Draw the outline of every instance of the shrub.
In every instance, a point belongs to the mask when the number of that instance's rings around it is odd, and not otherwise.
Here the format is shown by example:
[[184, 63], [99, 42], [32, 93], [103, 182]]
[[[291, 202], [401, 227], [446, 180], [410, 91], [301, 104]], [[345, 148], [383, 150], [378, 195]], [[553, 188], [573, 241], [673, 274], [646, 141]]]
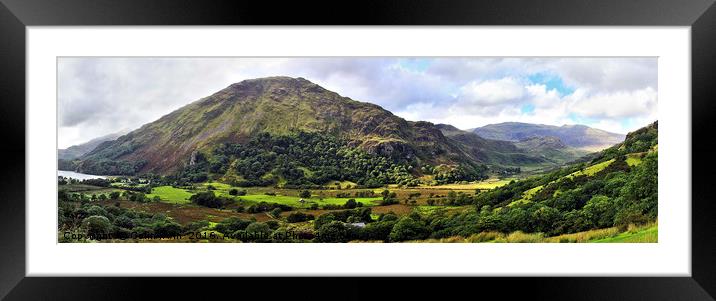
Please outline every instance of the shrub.
[[228, 192], [232, 195], [237, 196], [243, 196], [247, 194], [247, 190], [241, 189], [243, 190], [235, 189], [237, 188], [233, 188]]
[[389, 199], [384, 199], [380, 201], [380, 205], [384, 206], [388, 205], [397, 204], [400, 202], [397, 199], [393, 198], [387, 198]]
[[306, 214], [302, 212], [296, 212], [289, 214], [286, 219], [288, 223], [294, 223], [303, 222], [309, 220], [313, 220], [314, 216], [310, 214]]
[[314, 227], [317, 231], [322, 226], [336, 220], [336, 217], [331, 213], [327, 213], [319, 216], [318, 217], [314, 222]]
[[229, 234], [239, 230], [244, 230], [252, 222], [236, 217], [232, 217], [227, 219], [226, 219], [219, 223], [215, 226], [215, 230], [222, 233]]
[[395, 241], [416, 240], [425, 239], [429, 234], [429, 230], [422, 221], [416, 220], [411, 217], [406, 216], [400, 219], [395, 225], [392, 230], [390, 234], [390, 240]]
[[353, 209], [357, 207], [357, 203], [355, 199], [349, 199], [344, 205], [343, 207], [347, 209]]
[[474, 243], [484, 242], [491, 241], [503, 236], [502, 233], [494, 231], [490, 231], [486, 232], [481, 232], [477, 234], [472, 235], [467, 238], [467, 242]]
[[88, 217], [83, 220], [82, 225], [87, 229], [87, 233], [88, 237], [95, 239], [101, 239], [106, 238], [112, 231], [112, 225], [107, 217], [94, 215]]
[[210, 224], [209, 221], [203, 220], [199, 220], [201, 221], [196, 221], [189, 223], [186, 227], [188, 231], [192, 231], [192, 232], [201, 230], [209, 227]]
[[248, 225], [245, 230], [235, 232], [236, 238], [246, 241], [265, 241], [270, 238], [271, 230], [268, 224], [261, 222], [254, 222]]
[[365, 228], [363, 228], [362, 235], [361, 239], [368, 240], [377, 240], [388, 241], [391, 232], [393, 228], [396, 223], [395, 220], [389, 220], [387, 221], [383, 221], [372, 223], [367, 224]]
[[274, 208], [274, 209], [270, 211], [270, 215], [274, 217], [275, 218], [279, 218], [282, 212], [281, 208]]
[[99, 206], [93, 205], [87, 209], [87, 214], [91, 216], [105, 216], [105, 218], [108, 214], [107, 211], [103, 208]]
[[310, 198], [311, 196], [311, 192], [308, 190], [304, 190], [299, 193], [299, 197], [304, 198]]
[[114, 224], [119, 227], [130, 229], [134, 228], [135, 225], [133, 220], [125, 215], [120, 215], [122, 216], [119, 216], [115, 219]]
[[349, 234], [349, 230], [344, 223], [337, 221], [331, 221], [330, 223], [324, 224], [320, 227], [318, 231], [318, 235], [316, 238], [316, 242], [346, 242], [350, 239]]
[[161, 222], [153, 223], [153, 230], [155, 235], [161, 238], [166, 238], [180, 236], [183, 232], [182, 226], [174, 222], [170, 221], [165, 221]]
[[243, 196], [247, 194], [247, 191], [245, 190], [240, 190], [233, 188], [229, 190], [229, 194], [233, 196]]
[[519, 243], [538, 243], [543, 242], [543, 233], [525, 233], [521, 231], [517, 231], [508, 235], [504, 238], [495, 240], [495, 242]]
[[223, 208], [227, 204], [232, 202], [231, 200], [216, 196], [211, 190], [206, 192], [200, 192], [191, 196], [190, 201], [195, 204], [207, 207], [214, 208]]
[[270, 220], [265, 222], [269, 227], [272, 231], [273, 230], [277, 229], [280, 225], [278, 221], [274, 220]]

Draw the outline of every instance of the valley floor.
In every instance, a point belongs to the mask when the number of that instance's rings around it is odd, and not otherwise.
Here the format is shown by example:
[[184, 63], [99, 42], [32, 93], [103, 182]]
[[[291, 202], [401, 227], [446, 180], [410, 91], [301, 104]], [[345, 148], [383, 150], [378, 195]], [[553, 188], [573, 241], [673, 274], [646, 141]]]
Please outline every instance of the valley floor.
[[[154, 214], [162, 214], [184, 226], [200, 221], [206, 221], [210, 224], [191, 237], [185, 236], [169, 239], [107, 239], [100, 242], [239, 242], [238, 240], [224, 237], [224, 234], [214, 230], [215, 225], [229, 218], [237, 218], [261, 222], [273, 221], [285, 224], [285, 215], [299, 212], [317, 217], [326, 213], [343, 210], [343, 208], [323, 209], [325, 205], [341, 206], [349, 199], [354, 199], [366, 207], [371, 207], [371, 217], [376, 220], [380, 215], [389, 213], [401, 216], [416, 213], [426, 216], [439, 211], [448, 214], [453, 214], [471, 210], [473, 206], [453, 206], [444, 203], [448, 194], [456, 192], [468, 197], [474, 194], [477, 189], [490, 189], [508, 184], [510, 179], [490, 179], [482, 182], [405, 188], [392, 187], [372, 189], [349, 189], [336, 185], [335, 189], [311, 190], [311, 197], [299, 197], [301, 190], [264, 187], [240, 188], [217, 182], [207, 182], [189, 189], [166, 186], [155, 187], [147, 197], [157, 199], [151, 202], [140, 202], [123, 199], [114, 200], [106, 199], [91, 201], [103, 207], [116, 207]], [[640, 226], [631, 226], [627, 229], [612, 227], [550, 237], [546, 237], [541, 233], [523, 233], [519, 231], [507, 234], [496, 232], [484, 232], [465, 237], [455, 236], [446, 238], [409, 241], [423, 243], [452, 243], [456, 242], [475, 243], [580, 243], [588, 242], [605, 243], [653, 243], [658, 241], [658, 228], [656, 222]], [[222, 209], [199, 206], [190, 202], [188, 198], [196, 192], [212, 190], [216, 195], [235, 199], [235, 204]], [[67, 184], [61, 188], [68, 192], [81, 193], [91, 198], [95, 198], [100, 194], [124, 191], [120, 184], [110, 188], [79, 184]], [[268, 212], [240, 212], [237, 206], [249, 206], [262, 202], [269, 202], [292, 206], [292, 211], [283, 212], [281, 216], [274, 216]], [[396, 194], [397, 199], [404, 201], [395, 204], [381, 205], [381, 192], [387, 189]], [[313, 220], [290, 225], [293, 227], [312, 227]], [[230, 194], [231, 189], [242, 189], [246, 195], [236, 196]], [[354, 197], [368, 194], [372, 195], [367, 197]]]

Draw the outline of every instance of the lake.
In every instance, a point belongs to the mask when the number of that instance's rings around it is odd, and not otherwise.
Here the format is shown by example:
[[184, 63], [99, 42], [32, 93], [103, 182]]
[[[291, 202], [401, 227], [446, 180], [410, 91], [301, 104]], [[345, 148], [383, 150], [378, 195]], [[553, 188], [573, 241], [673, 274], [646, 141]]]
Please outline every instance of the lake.
[[92, 175], [74, 172], [72, 171], [65, 171], [59, 170], [58, 172], [58, 176], [62, 176], [68, 178], [73, 178], [78, 180], [95, 179], [105, 179], [106, 177], [104, 176]]

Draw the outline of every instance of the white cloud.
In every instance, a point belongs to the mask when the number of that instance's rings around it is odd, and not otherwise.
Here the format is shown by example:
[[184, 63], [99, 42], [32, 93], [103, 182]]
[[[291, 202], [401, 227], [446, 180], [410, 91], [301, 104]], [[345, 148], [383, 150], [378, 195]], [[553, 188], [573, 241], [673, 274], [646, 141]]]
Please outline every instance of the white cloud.
[[491, 80], [480, 82], [471, 82], [461, 88], [459, 97], [461, 102], [467, 104], [480, 105], [484, 105], [488, 106], [493, 105], [497, 105], [522, 101], [525, 93], [525, 89], [524, 85], [514, 78], [510, 77], [506, 77], [498, 80]]
[[[245, 79], [281, 75], [305, 78], [347, 97], [377, 104], [407, 119], [447, 123], [463, 128], [471, 128], [497, 122], [517, 121], [559, 125], [574, 122], [570, 117], [576, 113], [591, 125], [623, 133], [655, 120], [657, 104], [656, 58], [424, 58], [420, 68], [404, 64], [409, 60], [398, 58], [61, 58], [58, 62], [59, 146], [66, 147], [127, 128], [134, 129], [191, 102]], [[554, 83], [532, 82], [529, 77], [535, 74], [544, 74], [551, 78], [558, 78], [575, 93], [563, 95], [554, 88]]]
[[657, 92], [650, 87], [632, 91], [622, 91], [607, 93], [602, 93], [588, 94], [581, 91], [568, 97], [573, 104], [571, 108], [574, 113], [587, 117], [594, 118], [615, 118], [636, 117], [642, 115], [646, 112], [650, 112], [656, 109], [657, 101]]

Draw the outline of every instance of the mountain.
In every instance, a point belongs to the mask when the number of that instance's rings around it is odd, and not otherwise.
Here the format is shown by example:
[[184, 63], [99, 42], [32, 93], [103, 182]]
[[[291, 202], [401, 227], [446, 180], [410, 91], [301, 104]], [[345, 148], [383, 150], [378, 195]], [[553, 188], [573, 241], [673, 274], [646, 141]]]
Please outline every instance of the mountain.
[[546, 136], [542, 137], [534, 136], [535, 137], [526, 138], [519, 141], [515, 142], [516, 146], [530, 154], [543, 158], [547, 161], [557, 164], [561, 164], [571, 162], [589, 154], [590, 152], [584, 149], [577, 148], [566, 145], [560, 138], [552, 136]]
[[544, 137], [532, 137], [519, 140], [514, 142], [510, 141], [486, 139], [472, 132], [464, 131], [458, 129], [453, 126], [444, 124], [438, 124], [438, 126], [447, 138], [457, 141], [462, 146], [467, 148], [466, 151], [482, 161], [493, 162], [504, 165], [517, 166], [540, 164], [558, 165], [570, 162], [588, 154], [588, 152], [565, 145], [559, 138], [550, 136]]
[[558, 138], [567, 146], [590, 151], [595, 151], [607, 148], [623, 141], [625, 136], [621, 134], [613, 133], [598, 129], [582, 125], [567, 125], [557, 126], [512, 122], [506, 122], [504, 123], [492, 124], [470, 130], [483, 138], [516, 142], [534, 137], [554, 137]]
[[488, 139], [483, 138], [473, 133], [460, 130], [451, 125], [441, 124], [436, 125], [447, 138], [454, 141], [464, 152], [469, 154], [474, 158], [482, 162], [489, 162], [503, 165], [516, 166], [528, 164], [537, 164], [546, 162], [541, 157], [530, 155], [518, 147], [513, 142]]
[[[543, 160], [521, 152], [508, 142], [483, 139], [475, 135], [446, 137], [438, 126], [424, 121], [407, 121], [374, 104], [356, 101], [325, 89], [303, 78], [269, 77], [242, 81], [172, 112], [113, 141], [104, 142], [82, 157], [77, 167], [78, 171], [96, 174], [122, 174], [145, 173], [172, 174], [192, 165], [197, 160], [216, 153], [216, 149], [226, 144], [253, 144], [265, 154], [255, 162], [259, 166], [269, 160], [272, 167], [276, 164], [272, 159], [277, 153], [260, 138], [262, 133], [269, 134], [268, 140], [281, 144], [280, 136], [295, 140], [294, 133], [314, 133], [338, 139], [334, 142], [336, 147], [357, 149], [369, 155], [385, 158], [391, 164], [400, 164], [414, 173], [418, 166], [472, 166], [529, 161], [539, 162]], [[248, 150], [244, 150], [242, 155], [236, 152], [223, 154], [227, 161], [218, 163], [216, 170], [223, 171], [245, 159]], [[309, 174], [316, 173], [299, 160], [285, 164], [300, 166]], [[300, 138], [305, 140], [316, 139], [312, 136]], [[295, 152], [284, 154], [289, 157], [295, 156]], [[271, 176], [272, 172], [266, 171], [265, 177]]]
[[107, 141], [111, 141], [116, 139], [122, 135], [127, 133], [125, 132], [118, 132], [95, 138], [91, 140], [81, 144], [71, 146], [65, 149], [58, 149], [58, 158], [65, 160], [72, 160], [78, 158], [87, 153], [91, 151], [103, 142]]

